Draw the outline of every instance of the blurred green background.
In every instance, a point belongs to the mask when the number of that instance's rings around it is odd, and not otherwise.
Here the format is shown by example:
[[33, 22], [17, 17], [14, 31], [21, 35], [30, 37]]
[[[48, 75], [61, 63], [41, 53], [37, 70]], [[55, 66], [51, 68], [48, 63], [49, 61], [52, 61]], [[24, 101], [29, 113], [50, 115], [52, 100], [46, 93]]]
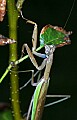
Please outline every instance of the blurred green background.
[[[68, 31], [70, 30], [74, 32], [73, 33], [70, 37], [71, 41], [71, 45], [62, 47], [63, 48], [57, 48], [54, 54], [54, 60], [52, 68], [50, 75], [51, 79], [50, 81], [50, 85], [48, 90], [48, 94], [70, 94], [71, 96], [72, 97], [68, 100], [63, 102], [44, 109], [44, 112], [42, 120], [51, 120], [49, 119], [56, 120], [77, 120], [77, 94], [76, 90], [77, 86], [77, 41], [77, 2], [76, 0], [74, 8], [65, 29]], [[73, 0], [37, 0], [39, 1], [33, 0], [25, 0], [24, 4], [22, 9], [24, 17], [25, 17], [36, 22], [38, 25], [38, 38], [39, 40], [40, 29], [47, 24], [51, 24], [51, 25], [64, 27], [65, 23], [67, 19], [71, 8], [73, 3]], [[18, 23], [18, 43], [17, 41], [18, 47], [18, 59], [20, 58], [22, 45], [25, 43], [27, 43], [31, 49], [32, 44], [31, 42], [31, 38], [33, 27], [32, 25], [28, 24], [21, 18], [19, 18]], [[20, 103], [22, 114], [22, 115], [27, 111], [30, 101], [32, 95], [34, 90], [34, 86], [33, 88], [30, 84], [28, 86], [21, 91], [20, 92]], [[8, 74], [0, 85], [0, 102], [2, 102], [11, 103], [9, 99], [10, 97], [10, 83], [9, 74]], [[0, 77], [1, 77], [9, 63], [8, 64], [9, 52], [9, 45], [5, 46], [0, 46]], [[4, 34], [3, 35], [8, 37], [8, 22], [7, 11], [3, 22], [0, 22], [0, 34]], [[32, 64], [28, 57], [28, 59], [24, 61], [18, 65], [19, 70], [33, 69], [36, 71], [35, 67]], [[31, 74], [27, 73], [19, 74], [19, 85], [21, 86], [30, 78]], [[42, 59], [36, 57], [37, 60], [40, 65], [42, 61]], [[44, 53], [44, 49], [43, 49], [39, 51], [43, 53]], [[51, 99], [47, 99], [47, 102], [51, 102]], [[38, 39], [38, 45], [36, 46], [39, 46], [39, 41]]]

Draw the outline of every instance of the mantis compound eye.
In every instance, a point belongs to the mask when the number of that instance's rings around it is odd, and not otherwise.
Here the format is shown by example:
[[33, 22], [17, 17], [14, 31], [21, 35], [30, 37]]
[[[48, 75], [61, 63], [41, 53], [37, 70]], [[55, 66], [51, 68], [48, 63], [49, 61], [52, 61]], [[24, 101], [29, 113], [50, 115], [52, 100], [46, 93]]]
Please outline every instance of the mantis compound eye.
[[45, 52], [48, 56], [49, 55], [55, 51], [56, 46], [54, 45], [46, 45], [45, 48]]

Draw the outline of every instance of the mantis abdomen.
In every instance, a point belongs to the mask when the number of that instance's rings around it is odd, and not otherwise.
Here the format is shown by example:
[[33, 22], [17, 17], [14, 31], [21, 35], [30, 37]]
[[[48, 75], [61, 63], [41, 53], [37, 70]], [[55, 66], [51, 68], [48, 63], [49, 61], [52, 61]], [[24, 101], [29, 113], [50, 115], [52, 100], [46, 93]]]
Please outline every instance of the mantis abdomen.
[[[42, 113], [43, 112], [43, 108], [44, 108], [45, 100], [46, 99], [47, 89], [48, 89], [48, 85], [49, 85], [49, 80], [47, 82], [43, 80], [41, 81], [42, 82], [39, 90], [40, 91], [38, 95], [38, 100], [36, 100], [36, 94], [38, 93], [36, 92], [39, 86], [37, 86], [35, 93], [34, 93], [34, 99], [33, 99], [32, 117], [31, 117], [31, 120], [40, 120], [41, 119]], [[34, 109], [34, 104], [35, 104], [35, 101], [37, 101], [37, 103], [35, 107], [36, 109]], [[39, 85], [39, 84], [38, 85]]]

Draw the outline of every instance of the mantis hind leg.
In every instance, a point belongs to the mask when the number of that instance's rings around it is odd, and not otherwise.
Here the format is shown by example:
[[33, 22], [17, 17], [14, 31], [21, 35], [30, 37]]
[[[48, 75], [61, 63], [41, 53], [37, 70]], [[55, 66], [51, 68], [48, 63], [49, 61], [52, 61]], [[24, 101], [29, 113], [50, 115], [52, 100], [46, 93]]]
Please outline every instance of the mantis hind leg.
[[[31, 82], [32, 87], [33, 86], [38, 86], [36, 85], [39, 84], [34, 82], [34, 78], [35, 78], [37, 74], [39, 73], [38, 77], [37, 80], [37, 82], [40, 78], [40, 72], [39, 74], [40, 71], [36, 71], [35, 75], [33, 70], [28, 70], [31, 71], [32, 71], [32, 77], [27, 81], [29, 82], [26, 82], [22, 87], [21, 85], [20, 90], [22, 90], [24, 88]], [[25, 72], [25, 71], [24, 70], [24, 72]]]
[[25, 120], [29, 120], [31, 112], [32, 105], [33, 101], [33, 96], [32, 98], [29, 106], [28, 113], [26, 113], [22, 116], [25, 118], [27, 119]]
[[40, 71], [37, 71], [34, 75], [34, 70], [30, 70], [20, 71], [10, 70], [11, 73], [18, 73], [16, 74], [21, 73], [32, 72], [32, 77], [31, 78], [24, 86], [20, 87], [20, 91], [21, 90], [28, 85], [30, 81], [34, 79], [34, 78], [38, 73]]
[[46, 95], [46, 97], [52, 97], [61, 98], [63, 99], [60, 99], [51, 103], [45, 105], [44, 107], [47, 107], [61, 102], [66, 100], [72, 96], [68, 95]]
[[42, 74], [38, 72], [42, 72], [40, 71], [36, 71], [36, 73], [34, 73], [34, 70], [30, 70], [20, 71], [16, 71], [10, 70], [10, 72], [14, 73], [18, 73], [16, 74], [21, 73], [32, 72], [32, 76], [24, 85], [19, 88], [21, 90], [24, 88], [31, 82], [32, 87], [33, 86], [37, 86], [37, 84], [39, 84], [34, 82], [34, 78], [36, 77], [38, 73], [39, 73], [38, 78], [37, 79], [37, 83], [39, 79], [40, 79], [40, 74]]

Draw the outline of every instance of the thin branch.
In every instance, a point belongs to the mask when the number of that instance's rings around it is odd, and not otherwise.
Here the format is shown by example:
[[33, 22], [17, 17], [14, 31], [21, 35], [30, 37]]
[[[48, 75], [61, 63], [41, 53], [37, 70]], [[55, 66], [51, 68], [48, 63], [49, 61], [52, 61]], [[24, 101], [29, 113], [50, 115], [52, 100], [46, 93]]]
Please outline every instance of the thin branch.
[[[16, 61], [13, 61], [14, 63], [14, 65], [12, 64], [10, 63], [6, 70], [0, 79], [0, 83], [1, 83], [8, 73], [12, 68], [13, 67], [15, 66], [13, 65], [17, 66], [16, 65], [22, 62], [28, 58], [28, 55], [25, 56]], [[38, 51], [44, 47], [45, 46], [42, 46], [38, 47], [36, 51]]]

